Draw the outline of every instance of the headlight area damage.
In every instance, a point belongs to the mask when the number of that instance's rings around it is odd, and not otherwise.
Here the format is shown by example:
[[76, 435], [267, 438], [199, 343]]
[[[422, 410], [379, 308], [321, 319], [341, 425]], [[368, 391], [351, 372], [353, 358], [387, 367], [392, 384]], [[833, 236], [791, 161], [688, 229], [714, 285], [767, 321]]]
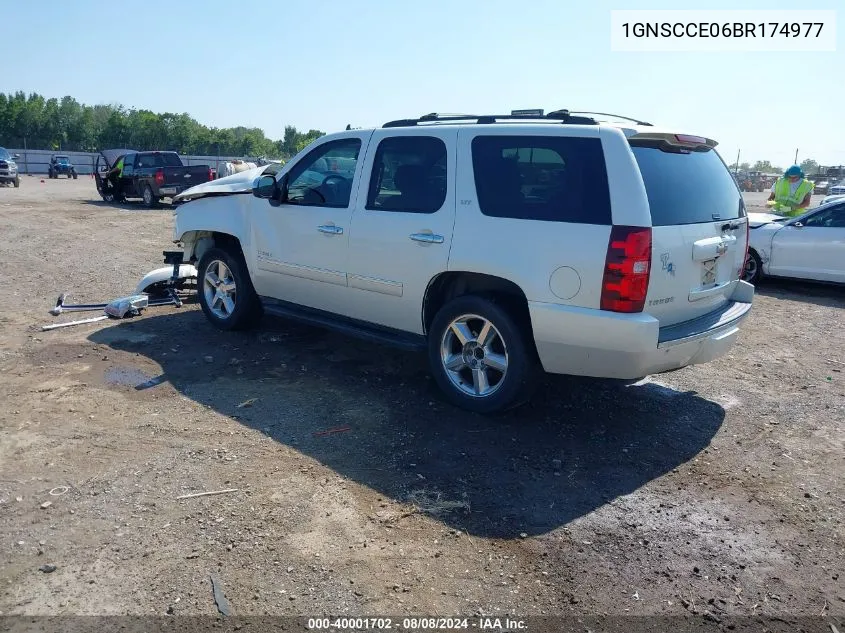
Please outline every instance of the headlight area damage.
[[246, 194], [252, 194], [255, 182], [261, 175], [274, 175], [284, 168], [283, 164], [271, 163], [198, 185], [184, 191], [173, 199], [177, 205], [172, 240], [183, 250], [185, 263], [196, 264], [207, 249], [216, 245], [236, 243], [243, 249], [250, 242], [246, 218]]
[[183, 203], [205, 197], [238, 194], [251, 193], [254, 181], [258, 177], [265, 174], [275, 174], [283, 168], [284, 164], [271, 163], [211, 181], [200, 184], [184, 191], [173, 198], [175, 203]]

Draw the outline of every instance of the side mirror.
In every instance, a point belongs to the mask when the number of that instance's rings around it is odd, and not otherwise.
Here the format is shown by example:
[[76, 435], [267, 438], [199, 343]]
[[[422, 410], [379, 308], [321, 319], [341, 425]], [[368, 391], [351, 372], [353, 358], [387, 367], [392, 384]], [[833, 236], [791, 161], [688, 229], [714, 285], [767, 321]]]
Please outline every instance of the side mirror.
[[20, 154], [16, 154], [12, 155], [12, 157], [15, 161], [16, 160], [20, 158]]
[[793, 223], [792, 226], [796, 228], [803, 228], [804, 224], [801, 222], [799, 221], [797, 221]]
[[274, 176], [263, 175], [256, 178], [253, 182], [253, 196], [264, 199], [272, 199], [276, 197], [279, 189]]

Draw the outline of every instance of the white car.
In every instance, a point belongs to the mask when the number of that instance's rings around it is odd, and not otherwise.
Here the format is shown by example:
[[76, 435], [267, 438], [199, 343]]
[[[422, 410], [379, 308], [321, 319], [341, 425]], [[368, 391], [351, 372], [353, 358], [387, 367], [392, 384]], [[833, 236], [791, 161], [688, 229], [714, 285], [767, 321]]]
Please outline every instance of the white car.
[[845, 283], [845, 199], [839, 199], [819, 206], [798, 217], [787, 217], [771, 214], [749, 213], [750, 234], [749, 251], [743, 279], [755, 284], [765, 275], [811, 280], [825, 282]]
[[825, 204], [832, 201], [845, 199], [845, 179], [829, 187], [827, 194], [822, 200], [821, 204]]
[[608, 122], [561, 110], [545, 115], [433, 115], [387, 123], [382, 128], [349, 130], [320, 137], [282, 167], [256, 169], [196, 186], [178, 195], [174, 239], [182, 245], [187, 261], [197, 264], [199, 302], [210, 323], [224, 330], [248, 327], [264, 312], [298, 319], [427, 353], [434, 378], [452, 403], [485, 414], [527, 401], [541, 371], [630, 380], [719, 358], [731, 348], [752, 305], [754, 287], [740, 279], [746, 256], [748, 225], [741, 194], [710, 139], [657, 128], [646, 123]]

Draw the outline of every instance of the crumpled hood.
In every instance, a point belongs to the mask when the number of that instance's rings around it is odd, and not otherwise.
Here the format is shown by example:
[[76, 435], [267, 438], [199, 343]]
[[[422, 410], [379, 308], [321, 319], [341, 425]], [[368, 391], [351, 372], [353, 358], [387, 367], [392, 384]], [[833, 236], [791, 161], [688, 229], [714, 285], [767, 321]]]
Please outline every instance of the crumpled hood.
[[748, 215], [749, 226], [753, 228], [761, 226], [765, 224], [776, 222], [779, 220], [783, 220], [785, 216], [769, 213], [765, 213], [749, 212]]
[[204, 196], [210, 194], [216, 194], [239, 193], [247, 191], [251, 191], [254, 179], [263, 173], [268, 167], [268, 165], [263, 165], [252, 169], [241, 172], [225, 177], [199, 184], [182, 192], [173, 198], [174, 201], [183, 201], [187, 199], [192, 199]]

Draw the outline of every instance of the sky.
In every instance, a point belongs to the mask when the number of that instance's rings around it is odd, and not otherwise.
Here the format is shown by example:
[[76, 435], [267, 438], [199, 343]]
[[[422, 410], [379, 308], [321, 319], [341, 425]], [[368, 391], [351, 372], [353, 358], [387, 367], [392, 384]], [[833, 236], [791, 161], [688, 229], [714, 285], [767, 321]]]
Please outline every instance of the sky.
[[[281, 138], [286, 125], [329, 132], [352, 127], [380, 126], [388, 120], [438, 112], [504, 113], [521, 108], [587, 110], [617, 113], [715, 139], [726, 162], [766, 159], [781, 167], [810, 157], [825, 165], [845, 164], [845, 40], [838, 25], [837, 52], [753, 53], [651, 53], [611, 52], [609, 12], [613, 9], [838, 9], [842, 0], [816, 0], [801, 3], [711, 0], [694, 6], [671, 1], [535, 0], [525, 3], [490, 0], [402, 2], [398, 0], [279, 0], [253, 3], [218, 0], [146, 0], [141, 4], [77, 0], [57, 3], [17, 2], [0, 25], [6, 58], [0, 78], [0, 92], [36, 92], [48, 97], [72, 96], [86, 104], [118, 103], [134, 108], [187, 113], [205, 125], [261, 127], [270, 138]], [[845, 22], [845, 9], [836, 16]]]

